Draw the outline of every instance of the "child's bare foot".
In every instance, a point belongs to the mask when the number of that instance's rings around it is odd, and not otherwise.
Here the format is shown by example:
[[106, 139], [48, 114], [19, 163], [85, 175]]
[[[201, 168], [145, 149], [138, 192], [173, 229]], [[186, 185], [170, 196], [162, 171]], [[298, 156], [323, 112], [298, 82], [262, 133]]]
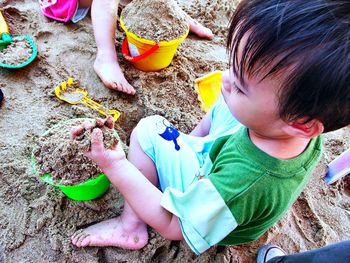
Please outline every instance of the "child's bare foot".
[[194, 33], [195, 34], [202, 38], [206, 38], [211, 39], [215, 36], [214, 35], [210, 29], [204, 26], [189, 16], [188, 17], [188, 21], [190, 28], [190, 32]]
[[97, 55], [97, 57], [94, 64], [94, 69], [97, 74], [101, 79], [105, 86], [111, 89], [120, 91], [129, 94], [135, 94], [135, 89], [128, 83], [123, 74], [116, 60], [112, 60], [108, 57], [107, 56]]
[[85, 229], [76, 231], [71, 238], [72, 243], [78, 247], [95, 246], [114, 246], [132, 250], [140, 249], [146, 245], [148, 241], [148, 235], [147, 228], [146, 224], [140, 221], [136, 223], [126, 223], [122, 221], [122, 216], [110, 219], [96, 224], [89, 227]]

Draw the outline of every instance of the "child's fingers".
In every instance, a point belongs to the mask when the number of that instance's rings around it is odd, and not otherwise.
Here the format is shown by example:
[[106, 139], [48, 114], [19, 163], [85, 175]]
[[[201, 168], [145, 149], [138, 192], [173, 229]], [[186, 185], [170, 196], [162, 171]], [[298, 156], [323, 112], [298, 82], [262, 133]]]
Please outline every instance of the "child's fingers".
[[104, 124], [105, 126], [111, 129], [115, 128], [114, 127], [114, 121], [112, 116], [108, 116], [105, 121]]
[[73, 140], [77, 137], [84, 133], [87, 130], [91, 130], [95, 127], [89, 122], [84, 122], [79, 126], [72, 128], [72, 129], [70, 133], [70, 138]]
[[101, 128], [105, 127], [104, 126], [104, 122], [106, 121], [102, 120], [104, 119], [98, 118], [96, 120], [96, 127]]
[[101, 152], [105, 150], [104, 148], [103, 139], [103, 134], [101, 130], [102, 129], [96, 128], [94, 129], [93, 130], [91, 136], [91, 152], [93, 153], [97, 153]]
[[78, 126], [73, 128], [72, 129], [70, 133], [70, 138], [73, 140], [78, 136], [82, 134], [83, 132], [84, 134], [85, 128], [82, 126]]
[[83, 126], [85, 130], [89, 131], [93, 129], [94, 127], [95, 126], [91, 123], [89, 122], [85, 122], [81, 125]]

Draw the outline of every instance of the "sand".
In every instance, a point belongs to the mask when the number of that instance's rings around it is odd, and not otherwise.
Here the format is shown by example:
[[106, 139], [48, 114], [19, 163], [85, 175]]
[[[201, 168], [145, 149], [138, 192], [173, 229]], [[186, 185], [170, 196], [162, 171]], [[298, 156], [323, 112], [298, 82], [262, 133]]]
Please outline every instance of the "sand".
[[62, 87], [62, 84], [60, 87], [59, 96], [63, 97], [62, 98], [70, 103], [77, 103], [83, 99], [84, 97], [84, 92], [86, 92], [86, 89], [82, 87], [81, 86], [79, 80], [74, 80], [72, 84], [67, 84], [64, 90]]
[[17, 65], [21, 64], [25, 62], [31, 57], [33, 52], [30, 43], [24, 38], [14, 38], [12, 42], [3, 49], [0, 53], [0, 63], [2, 64], [13, 65]]
[[177, 5], [175, 0], [134, 0], [124, 8], [121, 14], [124, 24], [128, 31], [133, 33], [142, 38], [158, 42], [163, 41], [168, 41], [181, 38], [188, 30], [188, 25], [186, 15], [182, 9]]
[[83, 154], [91, 150], [91, 129], [84, 130], [73, 139], [71, 137], [71, 130], [83, 124], [89, 123], [92, 129], [97, 126], [102, 130], [105, 148], [110, 149], [118, 143], [116, 132], [114, 129], [110, 129], [104, 126], [102, 118], [98, 120], [86, 118], [74, 118], [59, 123], [50, 128], [38, 139], [33, 151], [33, 155], [39, 176], [49, 173], [53, 179], [53, 183], [67, 186], [71, 185], [75, 185], [97, 177], [102, 173], [101, 169], [91, 160]]
[[121, 42], [123, 35], [121, 31], [115, 32], [119, 60], [127, 79], [138, 90], [135, 97], [107, 90], [94, 72], [93, 67], [96, 51], [90, 17], [76, 24], [66, 25], [49, 20], [42, 16], [37, 2], [30, 0], [4, 0], [0, 6], [5, 7], [4, 12], [13, 34], [27, 34], [34, 37], [39, 49], [40, 58], [23, 69], [15, 70], [0, 70], [0, 86], [6, 97], [0, 113], [0, 262], [33, 262], [37, 263], [58, 262], [79, 262], [83, 263], [108, 262], [254, 262], [258, 246], [271, 242], [280, 245], [289, 253], [308, 250], [350, 238], [350, 176], [329, 187], [322, 180], [328, 163], [350, 146], [350, 129], [346, 128], [327, 134], [325, 152], [308, 185], [294, 205], [271, 229], [255, 242], [240, 246], [214, 247], [196, 258], [184, 241], [167, 241], [150, 229], [150, 243], [139, 251], [130, 251], [118, 248], [91, 248], [79, 249], [70, 244], [70, 237], [76, 230], [102, 220], [121, 214], [123, 201], [117, 190], [111, 189], [99, 199], [87, 202], [76, 202], [67, 198], [58, 190], [42, 182], [33, 174], [30, 164], [30, 154], [37, 140], [48, 128], [62, 120], [100, 117], [97, 113], [81, 105], [71, 105], [56, 98], [53, 91], [55, 86], [72, 76], [81, 81], [88, 90], [91, 98], [111, 109], [118, 109], [122, 112], [116, 128], [123, 142], [128, 143], [128, 139], [133, 128], [141, 118], [153, 114], [160, 114], [166, 117], [178, 128], [185, 132], [190, 132], [203, 115], [193, 87], [194, 79], [214, 70], [223, 70], [228, 66], [225, 50], [225, 32], [232, 5], [236, 2], [227, 0], [213, 0], [179, 1], [184, 10], [214, 31], [216, 37], [212, 40], [203, 40], [191, 35], [181, 44], [170, 67], [159, 72], [147, 73], [138, 71], [121, 57]]

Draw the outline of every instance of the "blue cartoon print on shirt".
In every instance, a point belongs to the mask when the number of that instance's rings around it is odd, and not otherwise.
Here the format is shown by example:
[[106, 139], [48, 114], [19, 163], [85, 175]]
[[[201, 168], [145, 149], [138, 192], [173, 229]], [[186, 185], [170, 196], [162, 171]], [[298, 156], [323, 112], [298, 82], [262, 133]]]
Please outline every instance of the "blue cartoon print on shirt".
[[[164, 118], [161, 122], [157, 123], [158, 134], [164, 139], [168, 141], [173, 141], [175, 146], [175, 150], [179, 151], [180, 149], [180, 147], [177, 141], [176, 140], [180, 135], [179, 131], [170, 123], [166, 120]], [[162, 133], [159, 133], [160, 132]]]

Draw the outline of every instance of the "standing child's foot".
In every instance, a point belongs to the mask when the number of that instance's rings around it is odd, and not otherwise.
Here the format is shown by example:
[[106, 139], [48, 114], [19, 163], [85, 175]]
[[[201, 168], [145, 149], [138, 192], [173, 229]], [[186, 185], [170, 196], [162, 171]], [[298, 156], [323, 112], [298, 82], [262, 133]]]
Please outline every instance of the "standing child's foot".
[[215, 36], [214, 35], [210, 29], [204, 26], [189, 16], [188, 17], [188, 21], [190, 28], [190, 32], [194, 33], [195, 34], [202, 38], [206, 38], [211, 39]]
[[78, 247], [95, 246], [114, 246], [134, 250], [140, 249], [146, 245], [148, 241], [148, 235], [147, 228], [146, 224], [140, 221], [135, 223], [123, 222], [121, 216], [119, 217], [110, 219], [96, 224], [86, 228], [86, 229], [76, 231], [71, 238], [72, 243]]
[[120, 91], [125, 93], [134, 95], [136, 91], [127, 81], [124, 76], [116, 60], [108, 58], [107, 56], [97, 55], [94, 65], [94, 69], [97, 74], [101, 79], [105, 86], [111, 89]]

